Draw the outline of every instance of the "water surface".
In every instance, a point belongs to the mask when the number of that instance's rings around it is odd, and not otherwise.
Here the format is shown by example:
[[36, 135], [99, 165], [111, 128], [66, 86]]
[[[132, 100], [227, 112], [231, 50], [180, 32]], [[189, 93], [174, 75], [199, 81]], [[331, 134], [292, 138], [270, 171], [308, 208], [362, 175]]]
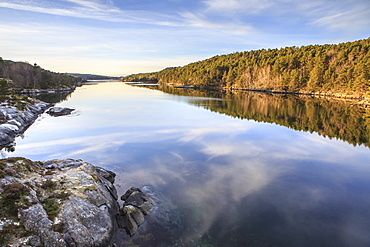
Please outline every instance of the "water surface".
[[[277, 99], [266, 96], [221, 96], [217, 94], [170, 94], [155, 90], [111, 82], [82, 86], [58, 105], [77, 109], [72, 115], [56, 118], [43, 114], [16, 143], [16, 152], [2, 154], [8, 156], [22, 156], [35, 160], [71, 158], [82, 159], [93, 164], [107, 168], [117, 173], [116, 186], [121, 194], [130, 186], [145, 187], [148, 192], [160, 199], [158, 208], [133, 238], [126, 237], [122, 231], [117, 242], [119, 246], [370, 246], [370, 153], [367, 136], [368, 120], [361, 110], [336, 104], [328, 110], [327, 103], [314, 102], [298, 99], [292, 104], [282, 98]], [[332, 121], [334, 117], [347, 120], [338, 123]], [[354, 129], [349, 129], [353, 124], [357, 124]], [[323, 130], [332, 130], [329, 134]], [[336, 134], [343, 131], [344, 135]]]

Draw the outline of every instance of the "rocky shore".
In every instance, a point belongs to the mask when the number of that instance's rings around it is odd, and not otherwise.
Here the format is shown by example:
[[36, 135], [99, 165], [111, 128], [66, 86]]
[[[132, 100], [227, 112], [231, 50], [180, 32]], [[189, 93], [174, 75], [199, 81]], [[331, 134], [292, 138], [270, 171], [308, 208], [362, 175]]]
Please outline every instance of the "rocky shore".
[[[76, 87], [74, 86], [75, 87], [67, 88], [50, 89], [46, 89], [44, 90], [38, 89], [22, 90], [16, 91], [16, 93], [22, 95], [22, 94], [29, 95], [36, 95], [46, 93], [57, 93], [68, 92], [72, 92], [74, 91]], [[80, 85], [79, 83], [78, 85]]]
[[47, 109], [53, 105], [38, 100], [26, 97], [22, 98], [14, 99], [11, 98], [1, 103], [0, 104], [0, 147], [6, 146], [12, 143], [16, 137], [20, 135], [31, 125], [32, 125], [39, 115], [43, 113]]
[[102, 168], [91, 165], [80, 160], [55, 160], [44, 162], [35, 162], [22, 158], [8, 158], [0, 161], [0, 179], [1, 195], [0, 204], [2, 209], [0, 215], [0, 246], [113, 246], [117, 229], [116, 215], [120, 212], [117, 200], [118, 196], [114, 184], [115, 174]]
[[114, 183], [116, 174], [112, 172], [82, 161], [71, 159], [36, 162], [23, 158], [9, 158], [0, 160], [0, 220], [0, 246], [50, 246], [61, 247], [72, 246], [101, 247], [116, 246], [116, 235], [119, 228], [125, 228], [130, 236], [134, 235], [140, 225], [144, 223], [144, 216], [150, 213], [153, 209], [153, 201], [137, 188], [131, 188], [120, 198], [125, 201], [121, 209], [118, 203], [118, 196]]
[[[121, 198], [124, 202], [121, 210], [119, 205], [117, 192], [114, 185], [115, 173], [82, 161], [71, 159], [36, 162], [21, 157], [0, 159], [0, 246], [76, 246], [97, 247], [116, 246], [116, 235], [119, 228], [125, 228], [128, 235], [133, 236], [140, 225], [144, 223], [144, 216], [150, 213], [154, 207], [152, 201], [139, 188], [130, 188]], [[74, 109], [56, 107], [40, 101], [25, 97], [14, 102], [6, 101], [0, 104], [0, 146], [4, 147], [12, 143], [17, 136], [23, 133], [37, 118], [41, 114], [49, 108], [48, 113], [52, 116], [61, 116], [70, 114]]]
[[235, 90], [246, 91], [257, 92], [275, 94], [290, 94], [308, 96], [321, 98], [325, 98], [338, 99], [352, 102], [354, 105], [358, 105], [363, 107], [365, 108], [369, 108], [370, 106], [370, 99], [369, 97], [365, 97], [365, 95], [359, 94], [352, 94], [333, 92], [327, 92], [301, 91], [297, 91], [293, 92], [284, 90], [279, 90], [257, 89], [237, 88], [229, 87], [231, 88], [225, 87], [224, 86], [223, 90]]

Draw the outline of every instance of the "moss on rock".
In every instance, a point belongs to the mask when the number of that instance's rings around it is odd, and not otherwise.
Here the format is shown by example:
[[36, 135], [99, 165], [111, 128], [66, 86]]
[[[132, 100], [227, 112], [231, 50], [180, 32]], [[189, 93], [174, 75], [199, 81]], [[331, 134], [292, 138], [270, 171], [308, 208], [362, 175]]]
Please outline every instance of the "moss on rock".
[[[32, 246], [35, 240], [39, 246], [91, 246], [97, 242], [101, 242], [100, 246], [111, 246], [115, 238], [116, 226], [115, 217], [118, 211], [117, 195], [113, 196], [115, 190], [113, 184], [99, 173], [106, 170], [78, 160], [56, 160], [48, 163], [36, 162], [23, 158], [0, 159], [0, 209], [0, 246], [24, 246], [22, 245]], [[108, 210], [101, 210], [100, 205], [106, 205]]]

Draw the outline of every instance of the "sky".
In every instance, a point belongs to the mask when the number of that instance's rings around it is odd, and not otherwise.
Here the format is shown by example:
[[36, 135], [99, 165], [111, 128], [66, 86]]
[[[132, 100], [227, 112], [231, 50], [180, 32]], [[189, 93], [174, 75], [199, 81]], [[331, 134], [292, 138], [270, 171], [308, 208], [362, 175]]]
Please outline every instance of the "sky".
[[167, 67], [181, 66], [217, 55], [228, 54], [233, 52], [314, 44], [333, 44], [370, 38], [370, 0], [196, 0], [14, 0], [0, 0], [0, 57], [6, 60], [26, 61], [32, 64], [36, 63], [46, 69], [57, 72], [86, 73], [103, 75], [118, 76], [136, 73], [158, 71]]

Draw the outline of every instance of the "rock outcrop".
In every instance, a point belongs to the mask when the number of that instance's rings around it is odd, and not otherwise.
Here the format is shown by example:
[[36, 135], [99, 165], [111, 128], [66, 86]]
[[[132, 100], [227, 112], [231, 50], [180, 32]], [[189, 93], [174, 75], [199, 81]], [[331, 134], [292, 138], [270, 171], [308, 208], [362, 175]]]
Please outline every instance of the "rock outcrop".
[[149, 214], [154, 208], [152, 200], [144, 194], [141, 190], [137, 188], [131, 187], [126, 192], [121, 198], [124, 202], [123, 206], [120, 210], [120, 213], [117, 217], [118, 224], [120, 228], [125, 228], [127, 233], [132, 236], [136, 233], [139, 226], [144, 223], [144, 216]]
[[0, 147], [3, 147], [13, 142], [15, 137], [23, 133], [38, 117], [40, 114], [53, 105], [33, 99], [28, 102], [20, 100], [19, 99], [16, 103], [12, 102], [6, 101], [0, 104]]
[[60, 107], [53, 107], [51, 108], [46, 112], [50, 115], [55, 117], [68, 115], [72, 113], [71, 112], [75, 110], [75, 109]]
[[102, 168], [91, 165], [80, 160], [55, 160], [44, 162], [35, 162], [22, 158], [0, 159], [0, 186], [1, 190], [0, 205], [0, 246], [93, 246], [114, 246], [117, 229], [117, 223], [116, 216], [119, 212], [118, 197], [114, 184], [115, 174]]
[[131, 236], [135, 234], [139, 226], [144, 223], [144, 216], [150, 213], [153, 209], [153, 201], [143, 193], [140, 189], [131, 187], [121, 198], [124, 202], [123, 207], [119, 208], [117, 191], [114, 185], [115, 179], [115, 173], [82, 161], [71, 159], [36, 162], [23, 158], [9, 158], [0, 160], [0, 246], [47, 246], [64, 247], [69, 246], [104, 247], [115, 246], [118, 228], [125, 228], [127, 233]]
[[[168, 195], [163, 193], [155, 188], [150, 186], [146, 186], [139, 188], [151, 201], [154, 207], [150, 214], [145, 216], [145, 222], [137, 229], [137, 233], [132, 237], [126, 236], [129, 232], [126, 227], [126, 231], [119, 230], [117, 234], [117, 246], [193, 246], [192, 244], [184, 243], [185, 239], [183, 237], [184, 231], [190, 230], [194, 225], [199, 223], [196, 218], [192, 219], [191, 222], [187, 222], [184, 217], [184, 211], [180, 208], [177, 205]], [[121, 209], [121, 215], [125, 210]], [[125, 200], [125, 204], [129, 203]], [[188, 211], [187, 212], [192, 213], [194, 212]]]

